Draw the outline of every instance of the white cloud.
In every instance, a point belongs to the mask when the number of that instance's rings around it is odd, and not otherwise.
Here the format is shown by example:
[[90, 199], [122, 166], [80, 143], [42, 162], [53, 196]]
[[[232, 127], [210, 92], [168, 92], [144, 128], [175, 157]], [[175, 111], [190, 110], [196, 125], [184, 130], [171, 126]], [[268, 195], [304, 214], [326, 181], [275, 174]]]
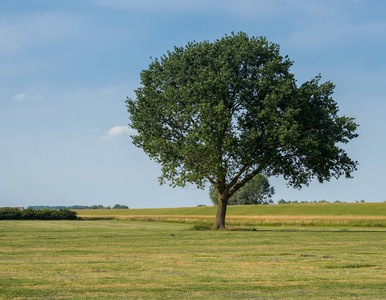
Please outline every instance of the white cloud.
[[32, 91], [32, 93], [21, 92], [23, 93], [18, 93], [13, 95], [12, 99], [15, 101], [24, 101], [28, 100], [29, 101], [33, 101], [42, 100], [43, 98], [40, 94], [36, 93], [35, 95]]
[[129, 126], [125, 125], [127, 126], [116, 126], [111, 128], [107, 131], [106, 135], [103, 136], [102, 139], [110, 139], [120, 137], [132, 135], [137, 133], [136, 132], [134, 129], [129, 128]]
[[13, 97], [14, 100], [19, 101], [24, 99], [26, 95], [26, 93], [18, 93], [20, 94], [15, 94]]
[[109, 129], [109, 131], [107, 133], [108, 136], [119, 136], [126, 135], [132, 133], [132, 129], [131, 131], [128, 126], [116, 126], [114, 127]]

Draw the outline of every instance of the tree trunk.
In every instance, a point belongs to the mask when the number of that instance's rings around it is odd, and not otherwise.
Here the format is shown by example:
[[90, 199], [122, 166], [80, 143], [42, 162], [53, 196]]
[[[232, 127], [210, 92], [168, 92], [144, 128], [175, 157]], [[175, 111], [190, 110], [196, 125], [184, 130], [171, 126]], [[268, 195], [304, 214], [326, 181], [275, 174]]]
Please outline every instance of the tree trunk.
[[225, 220], [228, 197], [224, 196], [225, 195], [220, 195], [218, 201], [218, 207], [215, 222], [214, 227], [217, 229], [225, 229]]

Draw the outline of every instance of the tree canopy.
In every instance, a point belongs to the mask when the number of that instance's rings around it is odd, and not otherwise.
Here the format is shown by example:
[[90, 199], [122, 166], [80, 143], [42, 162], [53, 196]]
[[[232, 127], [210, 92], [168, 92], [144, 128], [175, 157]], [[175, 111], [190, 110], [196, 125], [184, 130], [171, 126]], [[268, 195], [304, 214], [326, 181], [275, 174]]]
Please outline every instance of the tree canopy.
[[[274, 188], [270, 186], [268, 179], [264, 175], [258, 174], [248, 182], [230, 197], [228, 201], [228, 205], [243, 205], [262, 204], [266, 204], [273, 203], [271, 196], [275, 193]], [[219, 195], [217, 191], [214, 187], [210, 187], [209, 194], [211, 200], [214, 205], [218, 205], [218, 201]]]
[[169, 181], [172, 186], [184, 186], [192, 183], [203, 189], [208, 181], [217, 191], [219, 196], [215, 227], [224, 229], [227, 203], [230, 197], [258, 173], [267, 177], [282, 175], [290, 185], [296, 188], [306, 185], [314, 178], [321, 182], [344, 175], [349, 178], [357, 165], [340, 146], [355, 138], [357, 125], [352, 118], [338, 115], [338, 105], [332, 98], [334, 84], [328, 81], [322, 84], [320, 75], [298, 86], [290, 68], [293, 64], [287, 56], [281, 57], [278, 45], [267, 41], [265, 37], [250, 37], [241, 31], [214, 41], [190, 42], [184, 47], [176, 47], [158, 59], [154, 59], [147, 68], [140, 73], [141, 86], [135, 90], [136, 99], [127, 98], [127, 105], [130, 116], [130, 126], [138, 132], [133, 137], [133, 143], [162, 166], [161, 183]]

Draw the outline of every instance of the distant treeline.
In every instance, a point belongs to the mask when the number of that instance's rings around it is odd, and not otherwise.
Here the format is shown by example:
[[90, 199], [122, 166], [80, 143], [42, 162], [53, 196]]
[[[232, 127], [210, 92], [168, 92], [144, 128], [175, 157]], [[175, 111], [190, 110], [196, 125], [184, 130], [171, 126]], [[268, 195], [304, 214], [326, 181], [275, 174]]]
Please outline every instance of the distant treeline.
[[28, 208], [35, 209], [70, 209], [74, 210], [91, 209], [129, 209], [129, 207], [125, 205], [117, 204], [112, 207], [112, 208], [109, 206], [97, 205], [85, 206], [81, 205], [63, 206], [46, 206], [42, 205], [38, 206], [28, 206]]
[[[283, 199], [282, 199], [278, 201], [278, 204], [291, 204], [308, 203], [347, 203], [337, 200], [333, 202], [330, 202], [326, 200], [312, 201], [299, 201], [299, 202], [296, 200], [293, 201], [289, 200], [287, 201]], [[360, 203], [365, 203], [365, 200], [361, 200]], [[356, 203], [359, 203], [359, 201], [356, 201]]]
[[28, 208], [22, 210], [18, 208], [0, 208], [0, 220], [73, 220], [77, 219], [77, 213], [68, 209], [61, 209], [57, 210], [47, 209], [36, 209]]

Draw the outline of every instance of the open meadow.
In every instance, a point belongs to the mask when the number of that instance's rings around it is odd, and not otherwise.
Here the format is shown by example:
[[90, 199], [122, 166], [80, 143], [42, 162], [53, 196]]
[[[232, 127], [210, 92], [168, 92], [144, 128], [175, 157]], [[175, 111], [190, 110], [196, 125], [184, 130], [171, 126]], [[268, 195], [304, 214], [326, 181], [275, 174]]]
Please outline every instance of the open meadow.
[[84, 220], [80, 221], [0, 221], [0, 299], [223, 299], [252, 298], [275, 299], [324, 299], [329, 298], [352, 299], [384, 299], [386, 275], [386, 229], [382, 227], [286, 226], [248, 226], [235, 230], [192, 230], [193, 224], [123, 220]]

